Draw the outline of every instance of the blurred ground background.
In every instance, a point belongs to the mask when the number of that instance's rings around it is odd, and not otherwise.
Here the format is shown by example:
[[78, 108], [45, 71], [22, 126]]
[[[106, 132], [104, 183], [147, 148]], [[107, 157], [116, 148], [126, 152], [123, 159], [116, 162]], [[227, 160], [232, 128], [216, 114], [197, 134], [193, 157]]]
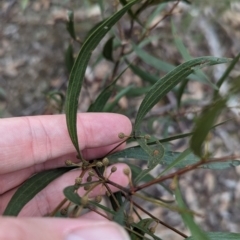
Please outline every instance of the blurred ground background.
[[[58, 113], [56, 102], [48, 97], [50, 91], [56, 90], [65, 93], [69, 74], [64, 61], [64, 54], [71, 40], [65, 26], [67, 9], [75, 11], [76, 32], [82, 40], [94, 24], [101, 20], [101, 12], [97, 1], [43, 0], [34, 1], [18, 0], [2, 0], [0, 5], [0, 117], [7, 117]], [[181, 4], [174, 10], [172, 18], [177, 28], [179, 36], [187, 47], [192, 57], [208, 55], [230, 57], [236, 56], [240, 50], [240, 1], [202, 1], [194, 0], [192, 5]], [[196, 219], [206, 231], [229, 231], [238, 232], [240, 228], [240, 168], [221, 171], [200, 170], [187, 174], [182, 180], [182, 186], [186, 200], [191, 208], [204, 215], [204, 218]], [[167, 129], [168, 135], [186, 132], [191, 130], [192, 112], [204, 106], [210, 98], [212, 89], [198, 82], [188, 82], [188, 94], [184, 96], [197, 104], [188, 108], [183, 108], [181, 114], [175, 112], [176, 98], [173, 93], [168, 95], [168, 99], [149, 114], [148, 119], [153, 122], [150, 133], [160, 137], [167, 133], [162, 130]], [[231, 118], [235, 119], [214, 131], [214, 135], [210, 145], [216, 156], [222, 156], [239, 153], [240, 120], [232, 111], [226, 111], [221, 120]], [[181, 63], [182, 59], [173, 41], [170, 19], [166, 18], [155, 29], [154, 34], [161, 36], [149, 44], [148, 50], [158, 56], [165, 61], [175, 64]], [[92, 72], [89, 67], [80, 101], [80, 111], [86, 111], [89, 105], [101, 87], [107, 72], [112, 65], [106, 61], [101, 61]], [[118, 111], [129, 116], [133, 120], [138, 107], [142, 98], [129, 99], [124, 97], [120, 100]], [[153, 209], [154, 214], [174, 227], [184, 230], [180, 217], [176, 214], [163, 209]], [[167, 240], [183, 239], [164, 227], [158, 226], [159, 236]], [[133, 77], [132, 73], [127, 71], [120, 83], [125, 87], [133, 81], [138, 86], [144, 86], [140, 79]], [[213, 82], [216, 82], [227, 67], [219, 64], [209, 73]], [[182, 151], [186, 146], [186, 140], [174, 141], [172, 146], [175, 150]], [[113, 9], [111, 1], [106, 1], [105, 16], [109, 15]], [[240, 75], [240, 65], [231, 74], [232, 78]], [[156, 189], [156, 196], [165, 194], [161, 189]], [[121, 24], [128, 26], [127, 18]], [[174, 121], [169, 120], [168, 116], [173, 116]], [[76, 44], [76, 52], [80, 47]], [[155, 120], [161, 117], [161, 121]]]

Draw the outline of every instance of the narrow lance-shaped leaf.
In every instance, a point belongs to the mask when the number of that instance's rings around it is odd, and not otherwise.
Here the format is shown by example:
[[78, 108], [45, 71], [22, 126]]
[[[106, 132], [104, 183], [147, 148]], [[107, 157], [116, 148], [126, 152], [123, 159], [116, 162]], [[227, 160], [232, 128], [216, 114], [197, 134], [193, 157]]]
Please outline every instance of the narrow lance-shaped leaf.
[[68, 11], [68, 20], [66, 24], [66, 27], [71, 37], [72, 37], [75, 41], [76, 37], [74, 26], [74, 15], [73, 11]]
[[[147, 229], [148, 229], [152, 222], [153, 224], [154, 220], [151, 218], [147, 218], [145, 219], [140, 220], [138, 223], [136, 223], [138, 226], [138, 228], [136, 227], [133, 228], [133, 231], [138, 233], [143, 236], [145, 235], [145, 233], [141, 228], [143, 227]], [[131, 240], [142, 240], [142, 238], [140, 236], [133, 233], [131, 233], [130, 236], [131, 236]]]
[[193, 151], [197, 156], [202, 157], [203, 153], [202, 152], [202, 146], [209, 132], [217, 118], [220, 114], [224, 107], [225, 107], [226, 99], [220, 99], [216, 102], [213, 102], [210, 106], [206, 107], [202, 114], [201, 115], [198, 119], [194, 128], [194, 133], [190, 141], [190, 146]]
[[24, 182], [13, 195], [4, 212], [3, 215], [8, 216], [17, 216], [25, 205], [38, 193], [43, 189], [51, 182], [55, 179], [68, 171], [72, 169], [73, 168], [66, 167], [65, 168], [61, 168], [49, 170], [42, 172], [36, 174]]
[[[137, 55], [139, 57], [146, 63], [155, 68], [159, 70], [167, 73], [175, 69], [176, 66], [162, 60], [148, 53], [141, 48], [142, 44], [142, 43], [138, 45], [138, 46], [132, 43], [132, 46], [134, 51]], [[207, 79], [201, 77], [200, 79], [198, 75], [196, 75], [196, 71], [195, 73], [191, 74], [190, 73], [187, 77], [193, 80], [194, 80], [205, 83], [206, 84], [214, 88], [215, 89], [217, 89], [217, 87]]]
[[120, 99], [128, 93], [133, 87], [133, 85], [131, 85], [121, 90], [115, 97], [113, 101], [107, 104], [106, 105], [104, 108], [104, 112], [112, 112], [114, 108], [118, 103]]
[[[232, 61], [221, 77], [217, 83], [218, 84], [216, 84], [219, 89], [217, 89], [214, 91], [214, 95], [213, 99], [217, 99], [218, 96], [219, 98], [219, 90], [224, 82], [228, 79], [229, 75], [235, 66], [239, 61], [240, 57], [240, 52]], [[221, 93], [221, 90], [220, 91]]]
[[116, 83], [126, 70], [128, 68], [126, 68], [119, 74], [113, 82], [102, 91], [94, 102], [94, 103], [91, 104], [88, 110], [88, 112], [101, 112], [103, 111], [105, 106], [111, 95], [115, 87], [115, 85]]
[[65, 62], [68, 72], [70, 73], [74, 64], [73, 49], [72, 44], [70, 43], [65, 53]]
[[158, 141], [156, 141], [156, 145], [152, 147], [150, 147], [146, 144], [146, 140], [142, 138], [141, 138], [137, 140], [142, 149], [147, 153], [148, 157], [148, 169], [144, 169], [135, 179], [135, 183], [137, 183], [143, 178], [153, 169], [159, 164], [161, 163], [163, 157], [165, 152], [164, 148], [160, 142]]
[[[220, 232], [207, 232], [205, 233], [209, 240], [239, 240], [240, 238], [240, 233], [236, 233]], [[187, 238], [185, 239], [187, 240], [195, 240], [196, 238], [192, 236]]]
[[113, 35], [112, 38], [111, 36], [105, 44], [103, 50], [103, 56], [108, 60], [112, 62], [114, 61], [113, 58], [113, 42], [115, 37]]
[[160, 162], [164, 155], [164, 149], [162, 145], [159, 141], [156, 141], [156, 145], [151, 148], [148, 146], [146, 140], [143, 138], [142, 138], [137, 139], [137, 140], [142, 149], [149, 155], [148, 168], [151, 168], [155, 166], [160, 163]]
[[[70, 187], [66, 187], [63, 192], [66, 198], [72, 202], [73, 203], [77, 205], [81, 205], [82, 203], [81, 197], [75, 192], [75, 186], [68, 186]], [[89, 200], [88, 203], [95, 206], [100, 208], [105, 211], [113, 215], [113, 217], [116, 213], [110, 209], [96, 202]]]
[[[155, 84], [158, 80], [159, 78], [156, 76], [148, 73], [144, 70], [137, 66], [133, 64], [130, 64], [129, 66], [132, 71], [144, 81], [149, 82], [152, 84]], [[127, 59], [126, 62], [128, 63]]]
[[127, 207], [129, 204], [129, 203], [126, 199], [125, 201], [116, 212], [116, 213], [113, 218], [113, 222], [114, 221], [120, 225], [124, 226], [125, 220], [125, 211]]
[[178, 204], [178, 206], [182, 209], [181, 214], [183, 220], [185, 224], [190, 230], [195, 239], [210, 240], [206, 233], [201, 230], [194, 221], [192, 214], [187, 210], [184, 202], [181, 196], [181, 193], [178, 184], [177, 179], [175, 179], [173, 180], [176, 188], [175, 192], [176, 200]]
[[204, 67], [204, 66], [217, 64], [224, 63], [229, 61], [230, 60], [225, 58], [205, 57], [200, 57], [202, 58], [197, 58], [184, 63], [175, 68], [174, 70], [167, 74], [157, 82], [153, 85], [149, 92], [147, 93], [140, 106], [136, 117], [134, 129], [138, 130], [142, 121], [144, 117], [158, 101], [159, 101], [180, 82], [197, 69]]
[[[144, 234], [144, 238], [137, 238], [138, 239], [150, 240], [148, 239], [150, 238], [146, 237], [146, 234], [152, 237], [151, 239], [158, 240], [163, 240], [157, 236], [150, 231], [145, 224], [145, 226], [143, 226], [143, 224], [134, 223], [130, 224], [133, 226], [135, 230], [138, 229], [137, 233], [138, 231], [138, 233], [142, 232], [140, 233]], [[135, 239], [136, 239], [136, 238], [132, 238]]]
[[184, 152], [180, 153], [178, 157], [170, 164], [168, 166], [165, 170], [158, 175], [158, 178], [164, 174], [165, 174], [174, 167], [182, 161], [191, 153], [190, 149], [186, 149]]
[[96, 30], [90, 35], [84, 43], [81, 49], [75, 62], [72, 70], [70, 76], [69, 83], [67, 91], [66, 104], [66, 118], [68, 130], [72, 142], [76, 149], [78, 153], [79, 157], [81, 157], [81, 155], [78, 140], [76, 123], [77, 119], [78, 98], [79, 96], [88, 62], [91, 56], [92, 52], [96, 47], [102, 39], [111, 28], [126, 12], [131, 6], [135, 4], [139, 0], [133, 0], [127, 4], [120, 10], [111, 17], [106, 20], [98, 26]]

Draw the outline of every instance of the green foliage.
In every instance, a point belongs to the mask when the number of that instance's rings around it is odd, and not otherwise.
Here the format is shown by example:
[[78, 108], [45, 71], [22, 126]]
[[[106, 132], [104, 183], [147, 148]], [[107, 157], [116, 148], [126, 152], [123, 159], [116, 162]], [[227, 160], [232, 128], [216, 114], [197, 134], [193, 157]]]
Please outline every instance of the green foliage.
[[[78, 155], [80, 163], [70, 165], [82, 170], [81, 177], [75, 179], [75, 185], [66, 187], [63, 191], [65, 198], [62, 204], [56, 207], [52, 215], [57, 216], [61, 215], [60, 209], [68, 202], [66, 217], [80, 217], [83, 207], [100, 213], [99, 209], [106, 213], [105, 217], [122, 225], [128, 232], [132, 240], [151, 239], [164, 239], [154, 233], [158, 224], [162, 224], [181, 236], [185, 239], [204, 239], [208, 240], [217, 239], [239, 239], [239, 233], [220, 233], [204, 232], [194, 221], [194, 213], [185, 206], [178, 184], [178, 178], [192, 170], [199, 168], [220, 170], [239, 166], [240, 162], [235, 155], [221, 158], [212, 157], [213, 153], [205, 152], [204, 147], [209, 141], [208, 137], [211, 131], [227, 121], [216, 124], [220, 115], [227, 107], [227, 100], [233, 95], [239, 93], [240, 86], [236, 85], [230, 89], [226, 97], [220, 97], [219, 89], [239, 61], [240, 53], [233, 59], [204, 56], [193, 58], [181, 39], [173, 22], [172, 23], [172, 34], [175, 45], [183, 59], [172, 63], [158, 57], [156, 53], [151, 53], [148, 47], [152, 39], [159, 39], [159, 36], [151, 36], [152, 23], [159, 13], [166, 11], [169, 1], [159, 0], [133, 1], [120, 0], [118, 8], [112, 15], [105, 17], [107, 6], [103, 0], [98, 2], [101, 10], [102, 20], [95, 24], [87, 34], [84, 42], [80, 41], [75, 30], [74, 15], [72, 11], [68, 12], [67, 31], [72, 39], [65, 53], [66, 67], [70, 74], [66, 96], [59, 92], [50, 92], [49, 96], [57, 101], [60, 96], [59, 106], [61, 110], [65, 99], [65, 111], [69, 135]], [[78, 101], [84, 81], [85, 71], [91, 63], [90, 59], [96, 47], [100, 51], [99, 55], [94, 62], [93, 68], [105, 58], [111, 66], [105, 80], [101, 82], [101, 89], [88, 108], [88, 112], [112, 112], [119, 110], [118, 105], [121, 97], [132, 99], [138, 96], [141, 101], [138, 111], [130, 116], [134, 119], [134, 128], [131, 136], [120, 136], [124, 141], [135, 142], [135, 146], [113, 153], [114, 149], [101, 159], [93, 159], [90, 163], [83, 159], [79, 144], [77, 132], [77, 121]], [[156, 104], [165, 104], [167, 100], [167, 95], [170, 91], [176, 96], [179, 111], [184, 105], [182, 98], [190, 81], [197, 81], [210, 87], [213, 96], [211, 101], [194, 120], [193, 131], [169, 136], [166, 128], [164, 138], [160, 139], [140, 132], [146, 131], [145, 122], [152, 127], [153, 118], [148, 121], [147, 117]], [[16, 216], [26, 204], [52, 181], [63, 174], [72, 169], [72, 167], [44, 171], [33, 176], [20, 186], [13, 196], [5, 210], [4, 215]], [[139, 205], [136, 198], [149, 202], [176, 212], [181, 215], [183, 221], [191, 233], [191, 237], [168, 225]], [[124, 173], [129, 179], [129, 188], [124, 188], [112, 182], [103, 174], [106, 167], [116, 163], [126, 163], [131, 170], [131, 175], [126, 168]], [[216, 85], [210, 81], [211, 77], [206, 74], [202, 68], [224, 63], [231, 63]], [[164, 188], [172, 197], [168, 202], [160, 199], [155, 199], [143, 190], [156, 184]], [[190, 137], [190, 145], [182, 152], [171, 151], [170, 145], [171, 141]], [[127, 70], [142, 80], [140, 86], [130, 83], [127, 87], [120, 84], [125, 75]], [[103, 189], [106, 197], [109, 201], [109, 205], [101, 204], [101, 197], [91, 198], [89, 193], [97, 187]], [[169, 126], [173, 122], [177, 121], [178, 116], [172, 116], [177, 106], [173, 106], [173, 111], [166, 116], [158, 115], [154, 120], [167, 122]], [[81, 183], [82, 177], [90, 171], [96, 179]], [[74, 59], [74, 49], [72, 44], [75, 40], [81, 47], [76, 59]], [[154, 175], [152, 170], [161, 165], [162, 171]], [[124, 15], [129, 15], [124, 25], [120, 24]], [[138, 36], [134, 36], [135, 24], [140, 32]], [[110, 185], [118, 189], [116, 193], [111, 192]], [[142, 16], [148, 8], [146, 20], [142, 20]], [[85, 190], [83, 195], [79, 195], [79, 189]], [[143, 220], [141, 216], [142, 212], [148, 216]], [[165, 180], [171, 180], [170, 187], [166, 184]], [[118, 111], [127, 115], [129, 110]], [[103, 161], [107, 159], [110, 162], [103, 166]], [[164, 19], [172, 13], [166, 13]], [[112, 174], [117, 170], [112, 167]], [[138, 191], [143, 191], [144, 195], [139, 194]], [[175, 67], [176, 62], [182, 63]], [[101, 44], [103, 39], [105, 44]]]
[[38, 193], [48, 185], [52, 181], [68, 171], [72, 169], [73, 168], [66, 168], [68, 167], [64, 168], [54, 169], [38, 173], [23, 183], [14, 194], [7, 206], [3, 214], [3, 215], [8, 216], [17, 216], [23, 207]]

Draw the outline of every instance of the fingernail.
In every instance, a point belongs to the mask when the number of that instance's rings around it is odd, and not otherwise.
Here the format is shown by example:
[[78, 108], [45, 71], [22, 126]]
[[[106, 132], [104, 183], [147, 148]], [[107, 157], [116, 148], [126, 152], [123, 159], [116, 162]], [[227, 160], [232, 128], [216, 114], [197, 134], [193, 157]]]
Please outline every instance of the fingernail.
[[105, 239], [124, 240], [129, 240], [129, 237], [125, 230], [116, 224], [103, 223], [105, 224], [100, 224], [84, 227], [80, 229], [76, 229], [75, 231], [71, 233], [67, 236], [66, 240], [92, 240]]

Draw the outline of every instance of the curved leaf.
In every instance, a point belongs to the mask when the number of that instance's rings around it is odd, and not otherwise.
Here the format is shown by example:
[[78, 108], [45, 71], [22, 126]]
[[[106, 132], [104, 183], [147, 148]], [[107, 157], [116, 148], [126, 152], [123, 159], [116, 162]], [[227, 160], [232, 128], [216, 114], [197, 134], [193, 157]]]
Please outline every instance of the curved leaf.
[[72, 11], [68, 11], [68, 21], [66, 22], [66, 26], [67, 30], [72, 38], [73, 38], [75, 41], [76, 37], [74, 26], [74, 12]]
[[204, 67], [204, 66], [217, 64], [229, 62], [229, 59], [224, 58], [206, 57], [200, 57], [202, 58], [197, 58], [186, 62], [182, 64], [177, 67], [172, 71], [167, 74], [157, 82], [153, 85], [149, 92], [147, 93], [140, 106], [136, 117], [134, 130], [138, 130], [143, 119], [147, 112], [170, 91], [179, 83], [197, 69]]
[[[175, 192], [176, 200], [178, 204], [179, 208], [183, 209], [180, 213], [185, 224], [190, 230], [192, 234], [196, 240], [198, 239], [205, 240], [210, 240], [210, 239], [206, 234], [206, 233], [202, 231], [194, 221], [192, 214], [188, 211], [182, 198], [181, 193], [178, 186], [178, 182], [176, 180], [175, 183], [177, 186], [176, 185], [176, 190], [173, 192]], [[187, 210], [184, 210], [185, 209]]]
[[111, 36], [105, 44], [103, 50], [103, 56], [108, 60], [112, 62], [114, 62], [113, 57], [113, 42], [115, 37], [113, 35], [112, 38]]
[[[206, 234], [209, 240], [239, 240], [240, 238], [240, 233], [236, 233], [220, 232], [206, 232]], [[191, 236], [191, 237], [186, 238], [186, 240], [195, 240], [196, 238]]]
[[[64, 192], [65, 197], [73, 203], [77, 205], [81, 205], [81, 198], [78, 194], [74, 192], [75, 190], [75, 186], [68, 186], [70, 187], [66, 187], [63, 192]], [[113, 215], [113, 216], [117, 213], [113, 211], [107, 207], [104, 206], [96, 202], [89, 200], [88, 203], [95, 206], [100, 208], [105, 211]]]
[[[124, 159], [123, 162], [129, 163], [129, 158], [137, 159], [138, 160], [147, 161], [149, 160], [149, 156], [140, 146], [136, 146], [136, 147], [127, 148], [127, 149], [114, 153], [108, 156], [108, 158], [112, 163], [117, 162], [121, 162], [117, 159]], [[206, 162], [206, 164], [202, 165], [201, 168], [217, 170], [235, 167], [240, 165], [240, 160], [232, 160], [230, 159], [223, 162], [209, 163]], [[195, 155], [191, 153], [186, 156], [182, 157], [181, 156], [181, 161], [177, 161], [176, 165], [174, 162], [174, 167], [178, 168], [182, 168], [196, 163], [200, 161], [200, 158]], [[171, 165], [176, 159], [180, 158], [181, 153], [179, 152], [165, 151], [165, 153], [161, 160], [160, 164], [167, 166]], [[149, 145], [149, 146], [152, 150], [156, 149], [154, 147]]]
[[197, 120], [196, 124], [194, 128], [194, 133], [190, 141], [190, 146], [194, 153], [199, 156], [200, 156], [201, 158], [204, 153], [202, 153], [202, 146], [207, 136], [215, 121], [220, 114], [224, 107], [225, 107], [226, 99], [220, 99], [216, 102], [213, 102], [212, 104], [205, 108], [205, 109], [201, 115]]
[[71, 140], [77, 151], [80, 158], [81, 158], [81, 155], [78, 141], [77, 132], [77, 127], [76, 125], [77, 117], [78, 99], [82, 85], [86, 68], [89, 60], [93, 51], [102, 39], [111, 28], [126, 12], [131, 6], [135, 4], [139, 0], [133, 0], [127, 4], [120, 10], [111, 17], [102, 22], [97, 28], [87, 39], [84, 43], [77, 57], [70, 75], [69, 83], [67, 91], [66, 102], [66, 118], [68, 130]]
[[65, 167], [61, 168], [49, 170], [42, 172], [36, 174], [24, 182], [18, 189], [14, 194], [7, 206], [3, 214], [3, 215], [8, 216], [17, 216], [23, 207], [38, 193], [43, 189], [51, 182], [58, 177], [74, 168]]
[[73, 47], [71, 43], [69, 43], [68, 47], [65, 53], [65, 62], [68, 72], [70, 73], [74, 64], [74, 58]]
[[115, 85], [118, 80], [127, 69], [126, 67], [120, 74], [119, 74], [113, 82], [102, 91], [94, 102], [94, 103], [91, 104], [88, 110], [88, 112], [101, 112], [103, 111], [105, 106], [111, 95], [115, 87]]

